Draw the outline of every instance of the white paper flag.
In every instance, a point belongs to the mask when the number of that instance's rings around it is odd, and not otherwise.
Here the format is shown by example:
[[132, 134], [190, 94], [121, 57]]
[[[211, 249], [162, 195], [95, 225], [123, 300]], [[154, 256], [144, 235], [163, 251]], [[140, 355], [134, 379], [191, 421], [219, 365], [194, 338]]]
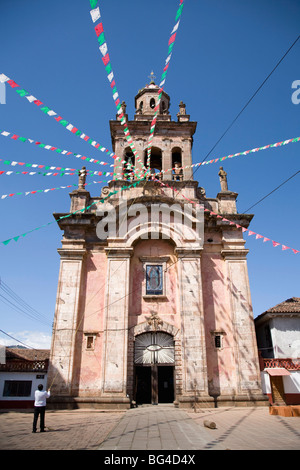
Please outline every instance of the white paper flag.
[[109, 81], [111, 82], [113, 80], [114, 76], [113, 72], [111, 72], [108, 76]]
[[97, 21], [101, 16], [99, 7], [96, 8], [90, 11], [91, 17], [93, 22]]
[[108, 51], [107, 44], [105, 43], [99, 47], [100, 50], [103, 56], [105, 56]]
[[2, 74], [0, 74], [0, 82], [3, 83], [9, 80], [9, 79], [6, 75]]
[[29, 102], [32, 102], [38, 99], [36, 98], [32, 95], [28, 95], [30, 96], [25, 96], [26, 100], [27, 98]]
[[181, 20], [179, 20], [174, 27], [171, 33], [172, 34], [177, 31], [180, 21]]

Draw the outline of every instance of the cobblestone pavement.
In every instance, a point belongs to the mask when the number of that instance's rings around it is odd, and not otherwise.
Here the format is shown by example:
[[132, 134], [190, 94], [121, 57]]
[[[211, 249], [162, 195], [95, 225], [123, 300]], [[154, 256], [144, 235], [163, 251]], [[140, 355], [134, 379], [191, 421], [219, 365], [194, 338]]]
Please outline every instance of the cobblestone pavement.
[[216, 423], [216, 429], [205, 428], [210, 436], [210, 440], [206, 444], [204, 449], [213, 449], [221, 445], [224, 449], [231, 450], [300, 450], [300, 417], [286, 417], [270, 415], [268, 407], [246, 408], [235, 408], [201, 409], [194, 413], [188, 413], [201, 428], [205, 419]]
[[[268, 407], [235, 408], [201, 409], [185, 411], [161, 405], [128, 410], [122, 419], [100, 446], [100, 450], [149, 450], [153, 449], [186, 450], [300, 450], [300, 417], [283, 417], [270, 415]], [[205, 421], [216, 423], [216, 429], [211, 429], [203, 425]]]
[[[159, 405], [157, 406], [145, 406], [123, 412], [113, 411], [102, 412], [97, 410], [46, 411], [46, 433], [32, 433], [33, 413], [12, 412], [0, 413], [0, 450], [101, 450], [105, 453], [112, 450], [124, 451], [137, 450], [229, 450], [300, 450], [300, 417], [270, 416], [268, 407], [246, 408], [197, 409], [197, 411], [177, 409], [170, 405]], [[211, 429], [204, 426], [204, 420], [216, 423], [216, 429]]]
[[27, 412], [16, 412], [0, 413], [0, 450], [96, 450], [108, 434], [123, 416], [123, 412], [101, 412], [92, 410], [54, 411], [46, 411], [45, 419], [46, 433], [39, 433], [39, 420], [36, 434], [32, 432], [33, 413]]

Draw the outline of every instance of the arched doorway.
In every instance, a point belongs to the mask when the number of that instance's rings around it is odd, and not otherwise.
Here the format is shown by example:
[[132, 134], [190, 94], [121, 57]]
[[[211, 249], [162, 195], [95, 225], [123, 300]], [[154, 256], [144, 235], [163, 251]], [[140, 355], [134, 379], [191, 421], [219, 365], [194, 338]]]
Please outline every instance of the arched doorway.
[[174, 366], [175, 362], [174, 345], [174, 341], [172, 335], [160, 331], [158, 332], [149, 332], [138, 335], [135, 340], [134, 356], [135, 370], [135, 400], [137, 404], [149, 403], [153, 404], [164, 403], [172, 403], [174, 400]]

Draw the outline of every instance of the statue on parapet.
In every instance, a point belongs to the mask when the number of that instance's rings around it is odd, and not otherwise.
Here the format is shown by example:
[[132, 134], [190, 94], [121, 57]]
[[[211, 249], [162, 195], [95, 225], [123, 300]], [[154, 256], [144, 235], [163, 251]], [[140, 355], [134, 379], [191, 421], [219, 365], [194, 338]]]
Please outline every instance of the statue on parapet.
[[221, 166], [218, 174], [220, 178], [221, 191], [228, 191], [228, 187], [227, 174], [225, 170], [224, 170], [222, 166]]
[[86, 181], [86, 176], [87, 172], [86, 171], [86, 167], [83, 166], [81, 170], [79, 172], [79, 178], [78, 189], [81, 190], [85, 189]]

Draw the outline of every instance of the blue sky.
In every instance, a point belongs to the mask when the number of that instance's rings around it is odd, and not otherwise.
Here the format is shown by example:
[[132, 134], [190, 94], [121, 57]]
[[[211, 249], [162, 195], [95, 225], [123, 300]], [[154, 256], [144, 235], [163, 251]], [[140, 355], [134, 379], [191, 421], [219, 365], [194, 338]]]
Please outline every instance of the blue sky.
[[[185, 104], [192, 120], [198, 122], [193, 149], [193, 163], [202, 161], [249, 99], [299, 35], [300, 2], [295, 0], [186, 0], [164, 89], [171, 97], [171, 114], [175, 121], [181, 99]], [[1, 33], [0, 70], [68, 121], [111, 150], [109, 119], [115, 119], [116, 111], [90, 15], [89, 0], [82, 0], [41, 2], [37, 0], [0, 0], [0, 29]], [[135, 94], [147, 83], [152, 69], [159, 81], [167, 54], [167, 43], [174, 24], [178, 1], [102, 0], [100, 7], [112, 65], [120, 98], [126, 102], [129, 119], [133, 119]], [[34, 347], [49, 347], [54, 313], [59, 266], [58, 252], [62, 234], [55, 223], [6, 245], [0, 245], [0, 277], [9, 287], [47, 319], [47, 324], [33, 320], [0, 302], [0, 329]], [[300, 106], [292, 103], [292, 83], [300, 78], [300, 39], [211, 154], [215, 158], [300, 136]], [[229, 188], [238, 193], [238, 211], [243, 212], [297, 171], [300, 142], [224, 161], [223, 166], [228, 173]], [[254, 316], [291, 296], [299, 296], [299, 265], [300, 255], [247, 236], [248, 264]], [[0, 104], [0, 129], [93, 158], [104, 160], [103, 154], [70, 133], [7, 85], [6, 104]], [[290, 247], [300, 250], [299, 231], [299, 174], [249, 212], [256, 214], [251, 224], [251, 230]], [[0, 200], [1, 220], [0, 236], [2, 241], [53, 221], [53, 212], [67, 212], [70, 206], [69, 189], [58, 190], [26, 196], [19, 195]], [[64, 167], [81, 168], [81, 162], [73, 156], [64, 156], [0, 135], [0, 159]], [[77, 176], [26, 176], [14, 175], [0, 175], [0, 195], [77, 184]], [[218, 164], [211, 164], [199, 169], [194, 176], [205, 189], [208, 197], [215, 197], [219, 190]], [[89, 186], [92, 196], [100, 195], [100, 183]], [[2, 344], [13, 343], [5, 334], [0, 334]], [[108, 169], [91, 163], [86, 166], [91, 170]], [[0, 171], [16, 170], [0, 162]], [[105, 159], [110, 165], [113, 159]]]

